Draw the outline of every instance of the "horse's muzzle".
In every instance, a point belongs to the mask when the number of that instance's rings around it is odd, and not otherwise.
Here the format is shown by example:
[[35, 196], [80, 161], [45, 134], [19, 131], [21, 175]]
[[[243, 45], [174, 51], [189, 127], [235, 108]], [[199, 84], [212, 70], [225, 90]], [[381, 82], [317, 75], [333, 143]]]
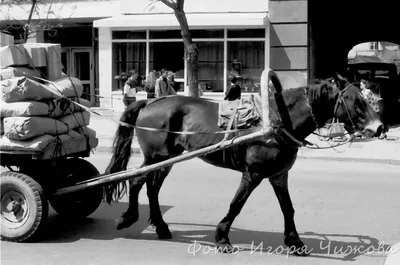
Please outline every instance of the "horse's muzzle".
[[380, 136], [380, 135], [383, 131], [383, 125], [381, 121], [377, 120], [375, 120], [367, 125], [363, 131], [363, 134], [368, 138], [376, 137]]

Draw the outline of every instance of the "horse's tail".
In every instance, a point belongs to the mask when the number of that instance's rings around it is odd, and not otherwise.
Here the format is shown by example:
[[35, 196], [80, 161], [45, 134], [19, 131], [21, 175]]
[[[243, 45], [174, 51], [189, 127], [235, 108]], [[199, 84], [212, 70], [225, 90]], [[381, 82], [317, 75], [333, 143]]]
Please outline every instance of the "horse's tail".
[[[134, 132], [134, 128], [136, 121], [141, 109], [145, 107], [147, 103], [147, 100], [140, 100], [129, 105], [123, 113], [120, 119], [120, 124], [118, 127], [113, 143], [113, 154], [109, 164], [104, 174], [109, 174], [118, 172], [126, 170], [131, 154], [131, 146], [133, 138]], [[127, 188], [126, 181], [119, 183], [114, 183], [104, 186], [104, 197], [107, 203], [111, 203], [111, 201], [118, 201], [121, 197], [125, 195]]]

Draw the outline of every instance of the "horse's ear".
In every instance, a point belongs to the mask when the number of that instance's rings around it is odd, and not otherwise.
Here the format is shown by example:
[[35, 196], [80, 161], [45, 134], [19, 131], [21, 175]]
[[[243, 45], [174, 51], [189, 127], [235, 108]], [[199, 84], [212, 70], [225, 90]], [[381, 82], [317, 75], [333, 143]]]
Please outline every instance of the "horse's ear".
[[334, 76], [334, 81], [339, 89], [342, 90], [349, 84], [349, 81], [337, 72]]

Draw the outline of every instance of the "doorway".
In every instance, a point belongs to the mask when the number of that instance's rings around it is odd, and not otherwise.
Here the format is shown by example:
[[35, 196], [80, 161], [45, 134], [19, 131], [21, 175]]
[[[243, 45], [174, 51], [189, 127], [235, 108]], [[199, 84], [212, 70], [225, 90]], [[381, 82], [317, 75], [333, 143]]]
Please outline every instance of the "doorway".
[[62, 63], [65, 71], [67, 75], [77, 78], [80, 80], [83, 86], [83, 93], [81, 97], [91, 102], [91, 106], [95, 106], [96, 102], [95, 98], [96, 98], [94, 86], [94, 80], [93, 57], [93, 53], [91, 48], [63, 48], [62, 53]]

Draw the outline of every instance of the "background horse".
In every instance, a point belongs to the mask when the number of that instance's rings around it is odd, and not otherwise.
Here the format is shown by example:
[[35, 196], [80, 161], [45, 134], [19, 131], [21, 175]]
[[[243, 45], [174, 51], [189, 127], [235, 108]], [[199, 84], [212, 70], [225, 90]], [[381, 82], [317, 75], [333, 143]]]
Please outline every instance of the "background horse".
[[[305, 247], [296, 230], [294, 219], [294, 211], [288, 189], [288, 172], [295, 162], [300, 143], [317, 128], [322, 127], [331, 117], [337, 117], [344, 125], [349, 134], [357, 130], [363, 131], [368, 138], [380, 133], [382, 124], [378, 116], [363, 98], [356, 86], [336, 78], [336, 83], [321, 80], [315, 84], [283, 91], [283, 97], [290, 117], [291, 125], [284, 128], [290, 133], [285, 133], [280, 129], [284, 126], [276, 120], [270, 123], [275, 127], [272, 137], [267, 139], [263, 137], [199, 157], [206, 162], [216, 166], [232, 169], [243, 173], [240, 184], [225, 216], [216, 227], [215, 237], [216, 245], [224, 252], [233, 251], [228, 235], [232, 224], [252, 192], [264, 179], [268, 178], [278, 199], [284, 218], [284, 242], [288, 247], [295, 249], [294, 254], [305, 255]], [[142, 100], [130, 105], [122, 115], [113, 146], [113, 156], [105, 173], [109, 174], [126, 169], [131, 152], [131, 146], [134, 128], [144, 157], [143, 166], [153, 164], [182, 154], [185, 150], [189, 152], [221, 141], [225, 135], [213, 133], [222, 130], [218, 125], [218, 104], [207, 100], [180, 96], [173, 96], [150, 101]], [[171, 234], [161, 215], [158, 198], [159, 192], [164, 180], [172, 168], [172, 165], [130, 180], [129, 205], [127, 210], [118, 221], [117, 230], [128, 227], [138, 220], [138, 196], [143, 184], [146, 183], [150, 210], [150, 222], [155, 226], [159, 239], [171, 238]], [[107, 202], [127, 191], [120, 185], [114, 184], [104, 188]], [[261, 129], [261, 124], [245, 132], [230, 134], [229, 138]], [[280, 115], [272, 97], [270, 102], [271, 112]], [[197, 134], [183, 134], [186, 132], [200, 132]]]

